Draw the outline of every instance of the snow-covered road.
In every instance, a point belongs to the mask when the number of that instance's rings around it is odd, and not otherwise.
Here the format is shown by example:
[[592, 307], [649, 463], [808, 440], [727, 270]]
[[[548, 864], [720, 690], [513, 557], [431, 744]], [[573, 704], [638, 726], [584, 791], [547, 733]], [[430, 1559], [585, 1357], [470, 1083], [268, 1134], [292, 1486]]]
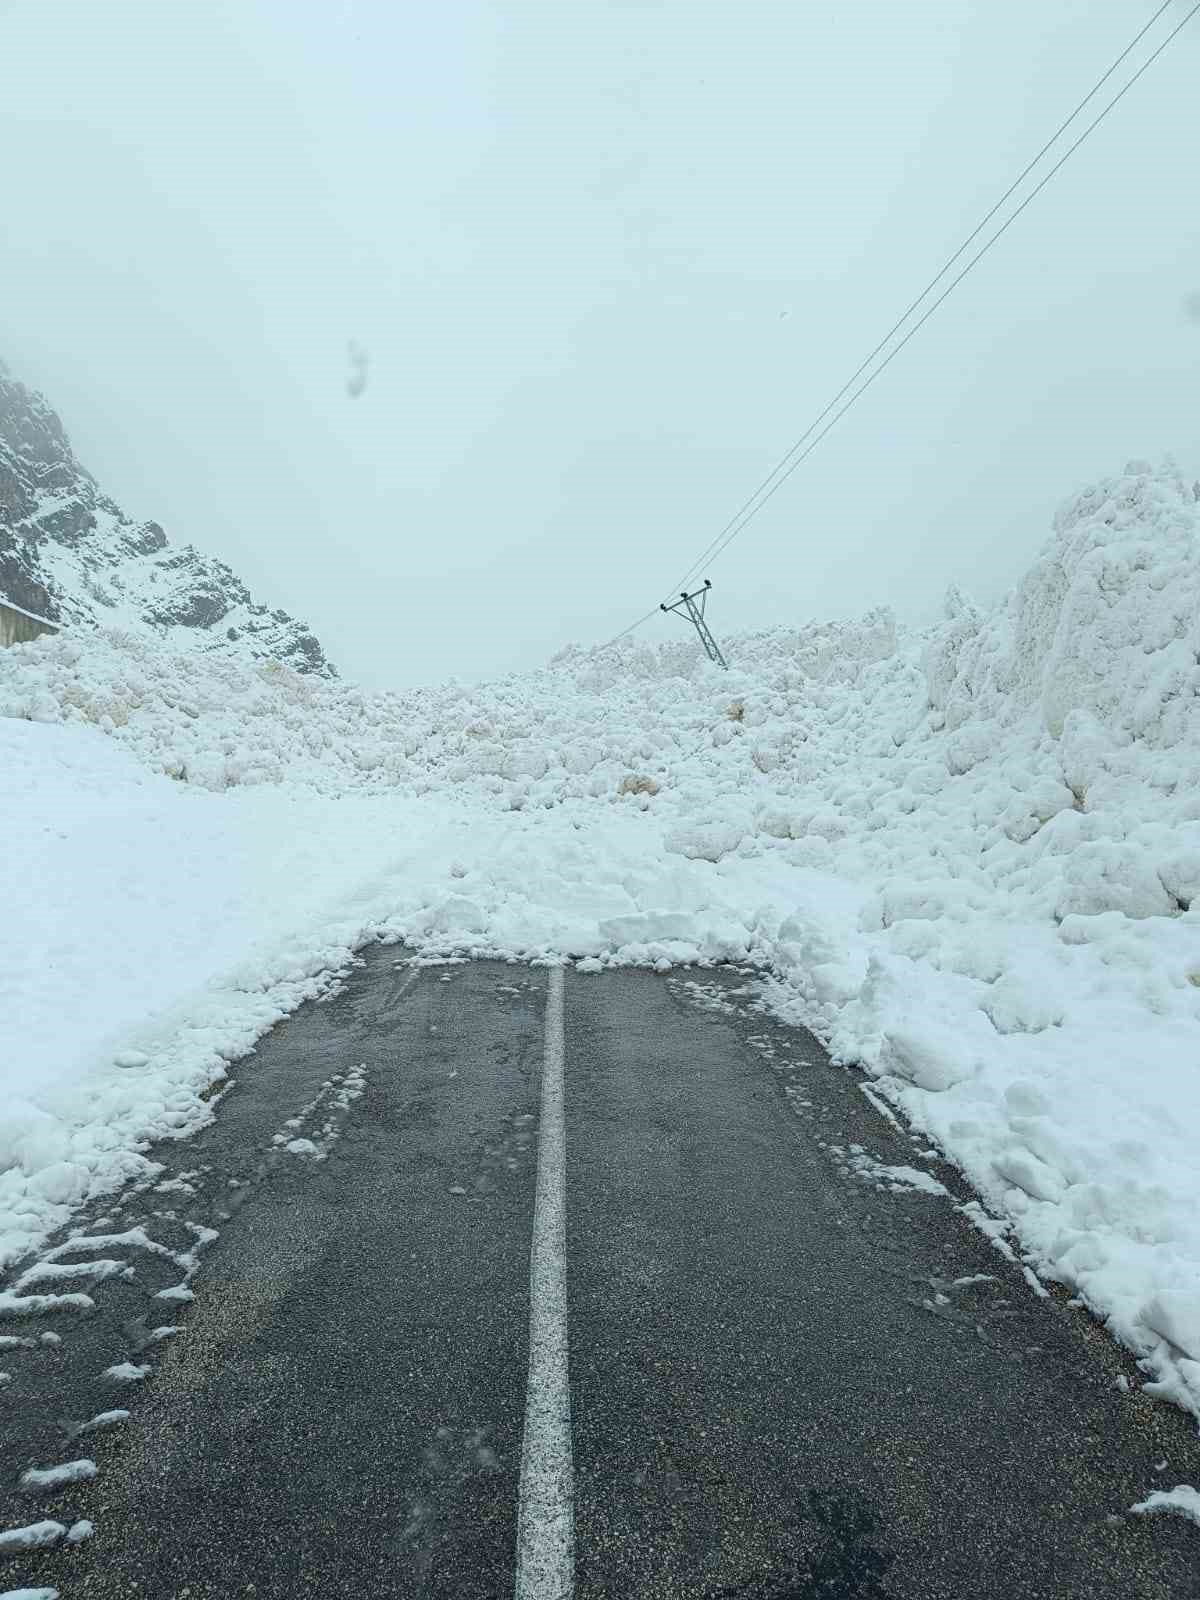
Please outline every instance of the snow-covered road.
[[[0, 1577], [81, 1597], [163, 1595], [185, 1578], [193, 1600], [353, 1593], [483, 1599], [516, 1591], [532, 1599], [805, 1594], [810, 1588], [908, 1600], [1182, 1599], [1193, 1594], [1200, 1546], [1186, 1517], [1136, 1517], [1131, 1508], [1200, 1476], [1200, 1442], [1186, 1417], [1145, 1394], [1138, 1370], [1062, 1293], [1038, 1292], [951, 1167], [875, 1108], [863, 1078], [831, 1066], [812, 1037], [771, 1017], [759, 981], [735, 970], [590, 974], [493, 963], [415, 964], [394, 946], [375, 946], [338, 991], [269, 1033], [204, 1131], [151, 1151], [163, 1168], [88, 1220], [88, 1233], [24, 1268], [20, 1293], [86, 1293], [97, 1305], [88, 1317], [66, 1304], [3, 1323], [13, 1381], [3, 1390], [7, 1529], [27, 1531], [0, 1556]], [[544, 1305], [546, 1256], [565, 1274], [567, 1294]], [[548, 1124], [561, 1068], [562, 1137]], [[543, 1360], [546, 1331], [562, 1341], [561, 1360]]]
[[986, 611], [951, 592], [940, 623], [906, 631], [888, 613], [729, 638], [730, 672], [717, 672], [684, 642], [565, 652], [544, 671], [487, 684], [376, 694], [210, 653], [173, 654], [153, 635], [126, 631], [43, 639], [0, 652], [0, 843], [8, 909], [0, 933], [0, 1263], [31, 1252], [82, 1203], [145, 1171], [145, 1141], [203, 1126], [230, 1065], [378, 936], [434, 959], [451, 955], [571, 962], [578, 972], [737, 960], [769, 973], [776, 1014], [808, 1027], [968, 1178], [1037, 1269], [1081, 1299], [1138, 1358], [1157, 1393], [1200, 1415], [1200, 514], [1197, 489], [1171, 468], [1136, 463], [1065, 502], [1042, 554], [1003, 604]]

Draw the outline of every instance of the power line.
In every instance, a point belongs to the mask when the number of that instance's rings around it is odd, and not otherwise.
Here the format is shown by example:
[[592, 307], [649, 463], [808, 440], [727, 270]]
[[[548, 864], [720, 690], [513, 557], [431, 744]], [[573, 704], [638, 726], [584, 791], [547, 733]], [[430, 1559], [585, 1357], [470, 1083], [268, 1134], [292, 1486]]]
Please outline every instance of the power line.
[[[810, 437], [924, 300], [980, 234], [1065, 131], [1174, 2], [1165, 0], [1063, 121], [988, 212], [910, 304], [855, 371], [688, 569], [679, 585], [685, 585], [704, 564], [717, 558], [807, 457], [982, 258], [1200, 9], [1199, 0], [975, 255], [878, 366], [814, 438]], [[602, 645], [603, 650], [635, 631], [658, 612], [657, 606]]]
[[605, 650], [641, 627], [644, 623], [660, 613], [660, 607], [656, 605], [653, 609], [606, 642], [600, 649]]
[[807, 440], [946, 274], [969, 247], [1076, 118], [1172, 4], [1174, 0], [1163, 0], [1162, 4], [1026, 165], [988, 212], [906, 308], [855, 371], [814, 419], [770, 472], [687, 570], [672, 592], [682, 590], [719, 546], [725, 535], [787, 466]]
[[786, 468], [747, 514], [727, 531], [706, 559], [715, 560], [773, 496], [864, 392], [869, 388], [946, 299], [1077, 150], [1200, 9], [1199, 0], [1188, 13], [1041, 179], [1030, 193], [953, 279], [890, 353], [851, 395], [807, 446]]

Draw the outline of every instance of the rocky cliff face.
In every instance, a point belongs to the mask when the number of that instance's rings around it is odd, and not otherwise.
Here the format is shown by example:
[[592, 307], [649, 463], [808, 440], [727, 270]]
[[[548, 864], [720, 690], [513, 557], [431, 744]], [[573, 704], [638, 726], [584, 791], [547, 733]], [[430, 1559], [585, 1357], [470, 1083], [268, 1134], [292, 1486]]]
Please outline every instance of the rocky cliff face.
[[41, 395], [12, 379], [0, 364], [0, 597], [65, 627], [110, 626], [150, 630], [182, 648], [215, 649], [253, 659], [278, 659], [300, 672], [331, 678], [337, 675], [313, 633], [285, 612], [254, 603], [246, 588], [227, 565], [188, 546], [172, 546], [158, 523], [131, 521], [76, 460], [60, 420]]

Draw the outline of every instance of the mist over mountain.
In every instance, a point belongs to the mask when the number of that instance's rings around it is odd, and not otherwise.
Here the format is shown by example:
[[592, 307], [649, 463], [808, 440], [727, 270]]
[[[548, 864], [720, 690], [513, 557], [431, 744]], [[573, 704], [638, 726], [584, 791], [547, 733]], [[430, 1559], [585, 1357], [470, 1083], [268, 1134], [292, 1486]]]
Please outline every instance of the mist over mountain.
[[230, 566], [187, 545], [173, 545], [158, 522], [132, 520], [76, 459], [61, 420], [41, 394], [17, 382], [0, 363], [0, 598], [68, 628], [112, 627], [151, 632], [181, 648], [216, 651], [249, 660], [278, 659], [298, 671], [331, 679], [337, 672], [308, 626], [282, 610], [258, 604]]

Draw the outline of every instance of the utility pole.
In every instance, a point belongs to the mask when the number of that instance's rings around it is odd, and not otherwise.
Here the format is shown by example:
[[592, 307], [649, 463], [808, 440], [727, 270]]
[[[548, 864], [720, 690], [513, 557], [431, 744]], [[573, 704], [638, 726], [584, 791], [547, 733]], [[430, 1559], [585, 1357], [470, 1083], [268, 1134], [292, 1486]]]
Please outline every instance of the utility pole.
[[727, 671], [727, 663], [705, 619], [706, 599], [712, 583], [706, 579], [703, 587], [690, 594], [682, 592], [679, 600], [669, 606], [663, 602], [659, 608], [664, 612], [675, 612], [689, 617], [695, 627], [708, 658]]

